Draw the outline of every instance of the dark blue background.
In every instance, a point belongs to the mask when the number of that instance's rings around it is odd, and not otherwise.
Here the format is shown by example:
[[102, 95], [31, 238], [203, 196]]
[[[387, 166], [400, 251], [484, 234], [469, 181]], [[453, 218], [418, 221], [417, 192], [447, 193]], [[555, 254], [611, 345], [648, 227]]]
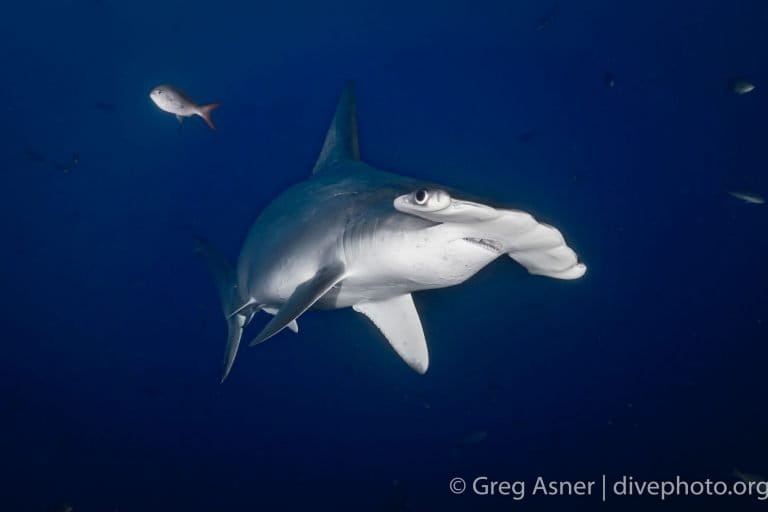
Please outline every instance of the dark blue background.
[[[768, 475], [766, 391], [767, 211], [727, 196], [728, 189], [768, 193], [766, 136], [768, 8], [763, 1], [495, 2], [236, 2], [72, 0], [9, 3], [0, 19], [2, 123], [0, 189], [2, 316], [0, 367], [0, 504], [4, 510], [51, 510], [66, 501], [80, 511], [321, 510], [595, 509], [598, 499], [452, 497], [447, 488], [450, 477], [597, 479], [603, 473], [643, 478], [732, 479], [732, 468]], [[368, 321], [348, 310], [305, 314], [299, 335], [284, 333], [258, 348], [242, 350], [228, 382], [217, 384], [226, 328], [205, 266], [192, 251], [191, 234], [205, 234], [234, 259], [250, 223], [271, 198], [310, 173], [342, 84], [356, 80], [362, 156], [380, 168], [457, 187], [526, 210], [559, 227], [590, 268], [585, 278], [570, 283], [531, 276], [504, 258], [461, 287], [416, 295], [431, 350], [431, 370], [421, 378], [400, 361]], [[193, 118], [178, 133], [176, 121], [150, 103], [148, 90], [165, 82], [179, 85], [200, 102], [221, 101], [215, 133]], [[677, 499], [665, 504], [671, 510], [758, 506], [754, 498]], [[741, 75], [758, 84], [749, 96], [729, 95], [728, 82]], [[615, 500], [606, 509], [660, 508], [651, 500]], [[66, 174], [55, 166], [79, 152], [81, 164]], [[473, 432], [488, 432], [485, 440], [467, 443]], [[614, 89], [604, 84], [607, 71], [616, 76]]]

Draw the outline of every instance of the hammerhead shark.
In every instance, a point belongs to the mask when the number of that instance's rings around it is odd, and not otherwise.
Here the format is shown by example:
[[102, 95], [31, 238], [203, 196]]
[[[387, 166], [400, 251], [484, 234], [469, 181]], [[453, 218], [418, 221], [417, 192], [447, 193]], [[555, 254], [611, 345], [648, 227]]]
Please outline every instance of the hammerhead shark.
[[308, 309], [334, 309], [351, 307], [371, 320], [403, 360], [420, 375], [428, 371], [429, 355], [421, 321], [412, 297], [412, 292], [449, 287], [462, 283], [501, 255], [508, 255], [532, 274], [561, 279], [577, 279], [587, 270], [556, 228], [542, 223], [523, 211], [495, 207], [468, 199], [467, 195], [441, 186], [377, 170], [360, 160], [354, 94], [350, 83], [344, 89], [311, 177], [287, 189], [269, 204], [253, 224], [241, 250], [236, 268], [206, 240], [197, 239], [197, 249], [207, 262], [215, 280], [229, 331], [221, 379], [222, 383], [231, 371], [244, 329], [259, 310], [274, 315], [250, 345], [262, 343], [287, 327], [298, 333], [297, 319]]

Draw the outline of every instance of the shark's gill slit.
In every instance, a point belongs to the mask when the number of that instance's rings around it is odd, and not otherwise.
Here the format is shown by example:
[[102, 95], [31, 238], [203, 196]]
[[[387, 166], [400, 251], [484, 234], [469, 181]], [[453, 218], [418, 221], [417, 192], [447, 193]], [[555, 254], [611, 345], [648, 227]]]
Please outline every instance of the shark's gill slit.
[[492, 239], [482, 238], [468, 237], [464, 237], [463, 240], [480, 246], [484, 248], [492, 251], [498, 254], [502, 254], [503, 247], [501, 243]]

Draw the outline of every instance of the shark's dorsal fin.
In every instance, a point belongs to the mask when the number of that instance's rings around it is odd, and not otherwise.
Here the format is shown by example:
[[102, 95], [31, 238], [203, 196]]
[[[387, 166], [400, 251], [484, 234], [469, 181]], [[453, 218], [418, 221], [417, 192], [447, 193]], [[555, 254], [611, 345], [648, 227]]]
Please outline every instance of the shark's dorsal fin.
[[379, 329], [389, 342], [392, 347], [411, 368], [420, 374], [424, 374], [428, 370], [429, 358], [427, 346], [421, 322], [410, 293], [383, 300], [362, 302], [353, 306], [354, 310], [367, 316]]
[[313, 169], [313, 174], [320, 172], [332, 164], [341, 160], [360, 160], [360, 155], [358, 141], [356, 114], [353, 86], [350, 81], [345, 86], [337, 106], [334, 117], [327, 132], [322, 149]]
[[335, 285], [344, 278], [345, 268], [342, 263], [336, 263], [319, 270], [315, 276], [297, 287], [287, 301], [283, 304], [270, 321], [250, 344], [252, 346], [265, 341], [292, 323], [324, 295]]

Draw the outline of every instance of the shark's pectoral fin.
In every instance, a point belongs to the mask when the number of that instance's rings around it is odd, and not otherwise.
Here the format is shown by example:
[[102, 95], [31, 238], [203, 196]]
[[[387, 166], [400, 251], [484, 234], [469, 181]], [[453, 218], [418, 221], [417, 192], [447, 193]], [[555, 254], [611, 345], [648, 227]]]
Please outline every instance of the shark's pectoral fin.
[[251, 347], [268, 339], [292, 323], [335, 285], [344, 278], [345, 269], [343, 264], [338, 263], [321, 269], [314, 277], [297, 287], [293, 293], [255, 339], [250, 343]]
[[428, 370], [429, 360], [428, 350], [420, 319], [412, 298], [411, 293], [380, 301], [366, 301], [353, 306], [354, 310], [367, 316], [379, 329], [389, 342], [392, 347], [409, 366], [421, 375]]
[[[295, 320], [291, 322], [286, 326], [293, 332], [298, 334], [298, 324], [296, 320]], [[277, 314], [278, 310], [277, 308], [272, 308], [266, 307], [262, 310], [269, 314], [273, 316]]]

